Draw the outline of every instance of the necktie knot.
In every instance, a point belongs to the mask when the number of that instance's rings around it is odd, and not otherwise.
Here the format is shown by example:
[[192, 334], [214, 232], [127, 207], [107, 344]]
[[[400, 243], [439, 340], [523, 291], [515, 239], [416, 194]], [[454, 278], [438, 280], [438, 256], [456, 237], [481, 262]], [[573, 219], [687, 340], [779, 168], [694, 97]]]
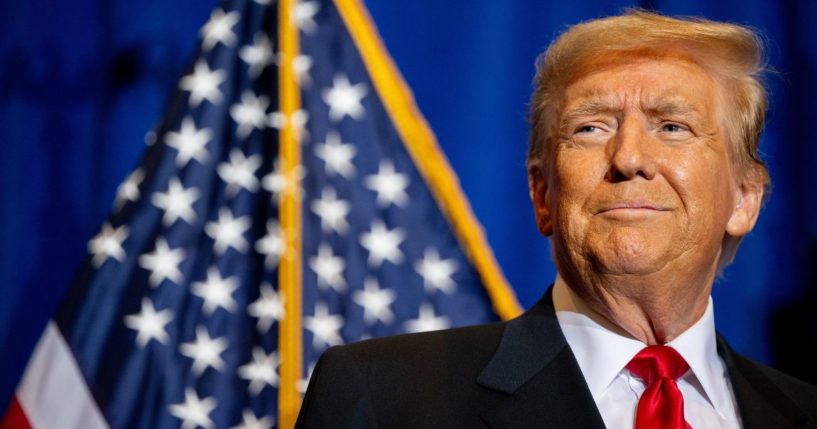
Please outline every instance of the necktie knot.
[[636, 429], [651, 429], [655, 428], [674, 429], [690, 429], [684, 418], [683, 398], [676, 384], [676, 380], [687, 372], [689, 368], [688, 364], [678, 352], [671, 347], [660, 345], [646, 347], [641, 351], [625, 366], [630, 372], [644, 381], [646, 385], [646, 389], [639, 400], [636, 412]]
[[661, 345], [653, 345], [643, 349], [627, 364], [626, 368], [632, 373], [643, 380], [648, 385], [659, 379], [667, 379], [676, 380], [685, 374], [689, 368], [688, 364], [676, 350], [670, 347]]

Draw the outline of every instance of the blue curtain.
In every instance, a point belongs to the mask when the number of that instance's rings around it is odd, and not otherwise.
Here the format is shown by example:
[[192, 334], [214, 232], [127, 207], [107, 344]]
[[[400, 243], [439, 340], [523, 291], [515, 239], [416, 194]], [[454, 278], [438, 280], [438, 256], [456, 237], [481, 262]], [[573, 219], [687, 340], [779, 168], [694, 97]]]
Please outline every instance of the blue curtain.
[[[510, 1], [369, 0], [367, 4], [387, 45], [455, 169], [503, 269], [524, 306], [530, 306], [555, 277], [548, 242], [537, 234], [528, 197], [524, 163], [527, 137], [526, 109], [535, 58], [565, 26], [637, 6], [677, 15], [694, 15], [752, 25], [766, 36], [773, 73], [767, 79], [772, 95], [771, 111], [762, 146], [772, 172], [774, 191], [755, 231], [744, 242], [736, 259], [714, 291], [718, 329], [738, 351], [817, 384], [817, 289], [817, 235], [817, 144], [813, 143], [817, 112], [811, 105], [817, 98], [817, 1], [724, 0], [719, 2], [683, 0], [661, 1], [574, 0], [570, 2]], [[92, 237], [109, 211], [119, 183], [139, 161], [145, 135], [162, 114], [169, 96], [195, 47], [198, 28], [207, 18], [216, 1], [192, 1], [32, 0], [6, 3], [0, 22], [0, 292], [0, 406], [7, 402], [39, 333], [70, 283]]]

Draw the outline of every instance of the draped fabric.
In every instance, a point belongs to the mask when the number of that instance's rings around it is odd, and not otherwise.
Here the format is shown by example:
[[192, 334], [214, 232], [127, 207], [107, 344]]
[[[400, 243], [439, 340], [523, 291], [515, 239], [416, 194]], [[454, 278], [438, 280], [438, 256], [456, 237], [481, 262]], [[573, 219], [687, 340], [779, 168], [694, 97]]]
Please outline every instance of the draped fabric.
[[[817, 316], [813, 310], [817, 301], [817, 235], [817, 167], [817, 149], [810, 129], [817, 121], [815, 77], [817, 73], [817, 3], [802, 1], [651, 1], [581, 0], [570, 2], [464, 0], [457, 2], [368, 0], [367, 5], [385, 41], [457, 174], [505, 273], [524, 307], [531, 305], [555, 277], [548, 241], [537, 234], [528, 197], [524, 164], [527, 136], [526, 112], [535, 58], [565, 26], [639, 5], [672, 14], [701, 16], [751, 25], [764, 33], [769, 48], [771, 109], [762, 147], [773, 178], [773, 193], [754, 232], [743, 243], [736, 260], [716, 286], [714, 295], [718, 328], [737, 350], [812, 382], [817, 382]], [[159, 119], [195, 48], [198, 28], [205, 22], [216, 1], [140, 2], [78, 0], [71, 2], [32, 1], [6, 2], [0, 22], [0, 297], [0, 355], [4, 364], [0, 376], [0, 408], [4, 409], [37, 337], [68, 287], [87, 252], [86, 244], [110, 212], [117, 187], [143, 156], [145, 135]]]

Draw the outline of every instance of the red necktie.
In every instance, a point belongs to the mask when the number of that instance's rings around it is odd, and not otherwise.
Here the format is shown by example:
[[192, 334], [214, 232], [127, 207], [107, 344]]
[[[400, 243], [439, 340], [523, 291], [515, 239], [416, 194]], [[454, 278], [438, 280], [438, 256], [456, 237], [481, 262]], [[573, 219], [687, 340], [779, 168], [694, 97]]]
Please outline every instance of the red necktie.
[[635, 429], [691, 429], [690, 425], [685, 421], [684, 415], [683, 397], [675, 381], [689, 369], [688, 363], [672, 347], [656, 345], [646, 347], [641, 351], [625, 366], [630, 372], [644, 381], [647, 387], [639, 399], [636, 415]]

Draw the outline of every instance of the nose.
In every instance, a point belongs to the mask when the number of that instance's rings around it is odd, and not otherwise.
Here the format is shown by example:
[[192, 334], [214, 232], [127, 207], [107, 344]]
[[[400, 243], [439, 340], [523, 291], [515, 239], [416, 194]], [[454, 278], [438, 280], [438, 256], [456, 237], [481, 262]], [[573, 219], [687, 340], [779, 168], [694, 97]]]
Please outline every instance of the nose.
[[625, 119], [620, 126], [612, 143], [612, 153], [610, 159], [610, 168], [607, 175], [607, 180], [611, 182], [618, 182], [631, 180], [639, 176], [648, 180], [653, 179], [656, 173], [656, 165], [650, 151], [651, 138], [644, 124], [637, 118], [630, 117]]

